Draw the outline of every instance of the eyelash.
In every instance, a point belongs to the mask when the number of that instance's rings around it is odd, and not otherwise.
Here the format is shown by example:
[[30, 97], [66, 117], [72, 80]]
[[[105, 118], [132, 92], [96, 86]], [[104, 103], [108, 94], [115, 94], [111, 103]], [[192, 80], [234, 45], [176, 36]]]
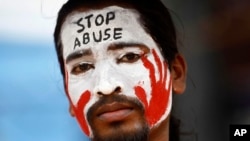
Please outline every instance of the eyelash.
[[80, 75], [78, 74], [84, 73], [91, 69], [94, 69], [95, 68], [93, 64], [83, 62], [78, 64], [72, 68], [71, 73], [75, 75]]
[[117, 63], [133, 63], [137, 61], [141, 58], [142, 55], [140, 54], [135, 53], [131, 52], [129, 52], [127, 53], [121, 57], [117, 59]]
[[[71, 71], [71, 74], [78, 75], [79, 75], [88, 71], [95, 68], [94, 64], [83, 62], [82, 62], [78, 64], [73, 67]], [[121, 57], [117, 59], [117, 63], [119, 64], [120, 63], [133, 63], [139, 60], [142, 56], [143, 55], [131, 52], [129, 52], [127, 53]]]

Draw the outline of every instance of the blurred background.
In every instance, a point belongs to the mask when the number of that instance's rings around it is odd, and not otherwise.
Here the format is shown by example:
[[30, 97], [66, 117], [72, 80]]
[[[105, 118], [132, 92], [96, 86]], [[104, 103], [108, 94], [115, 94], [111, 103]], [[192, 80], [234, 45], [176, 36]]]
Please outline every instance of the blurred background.
[[[174, 116], [180, 119], [181, 135], [181, 141], [229, 141], [229, 124], [250, 124], [250, 17], [250, 0], [164, 0], [165, 5], [170, 9], [173, 18], [176, 25], [178, 37], [178, 43], [181, 53], [183, 53], [188, 63], [188, 82], [186, 92], [182, 95], [175, 96], [173, 111]], [[53, 32], [57, 13], [59, 9], [66, 0], [0, 0], [0, 117], [0, 141], [70, 141], [68, 140], [79, 141], [88, 140], [82, 132], [74, 119], [68, 114], [68, 102], [64, 93], [63, 86], [63, 82], [60, 73], [53, 42]]]

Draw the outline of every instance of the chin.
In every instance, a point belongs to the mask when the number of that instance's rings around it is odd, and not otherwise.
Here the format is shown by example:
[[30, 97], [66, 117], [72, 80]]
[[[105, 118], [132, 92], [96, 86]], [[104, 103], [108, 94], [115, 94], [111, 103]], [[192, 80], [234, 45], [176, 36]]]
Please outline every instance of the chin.
[[147, 126], [147, 124], [142, 123], [144, 124], [138, 123], [128, 124], [121, 122], [114, 122], [109, 125], [109, 128], [102, 128], [101, 126], [99, 127], [103, 129], [102, 130], [100, 129], [96, 131], [93, 131], [93, 138], [90, 140], [95, 141], [146, 141], [148, 140], [149, 130], [149, 126]]
[[149, 132], [149, 127], [145, 119], [143, 114], [141, 112], [133, 111], [132, 111], [130, 115], [124, 119], [116, 121], [110, 122], [108, 122], [98, 119], [93, 120], [93, 124], [91, 124], [93, 136], [92, 141], [147, 141], [148, 136]]

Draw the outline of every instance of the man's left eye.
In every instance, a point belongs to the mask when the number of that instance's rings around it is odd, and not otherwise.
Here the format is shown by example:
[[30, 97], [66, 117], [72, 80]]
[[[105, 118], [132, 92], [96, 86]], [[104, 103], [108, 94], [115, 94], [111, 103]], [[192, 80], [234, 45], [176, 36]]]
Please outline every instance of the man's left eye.
[[139, 54], [134, 53], [130, 52], [131, 53], [128, 53], [124, 55], [120, 58], [118, 59], [118, 63], [133, 63], [137, 61], [141, 58], [141, 55]]

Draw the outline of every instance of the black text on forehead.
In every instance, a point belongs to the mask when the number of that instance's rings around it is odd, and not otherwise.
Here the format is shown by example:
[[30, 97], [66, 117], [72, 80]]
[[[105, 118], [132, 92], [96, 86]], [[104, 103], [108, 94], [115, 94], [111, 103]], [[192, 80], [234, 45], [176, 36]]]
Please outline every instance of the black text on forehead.
[[88, 14], [80, 14], [79, 13], [80, 17], [76, 19], [76, 18], [73, 17], [74, 21], [72, 23], [77, 25], [80, 28], [76, 31], [79, 33], [84, 32], [85, 29], [90, 28], [94, 26], [99, 27], [97, 26], [107, 25], [114, 20], [115, 20], [116, 16], [115, 12], [110, 10], [109, 11], [101, 13], [89, 12], [86, 13]]

